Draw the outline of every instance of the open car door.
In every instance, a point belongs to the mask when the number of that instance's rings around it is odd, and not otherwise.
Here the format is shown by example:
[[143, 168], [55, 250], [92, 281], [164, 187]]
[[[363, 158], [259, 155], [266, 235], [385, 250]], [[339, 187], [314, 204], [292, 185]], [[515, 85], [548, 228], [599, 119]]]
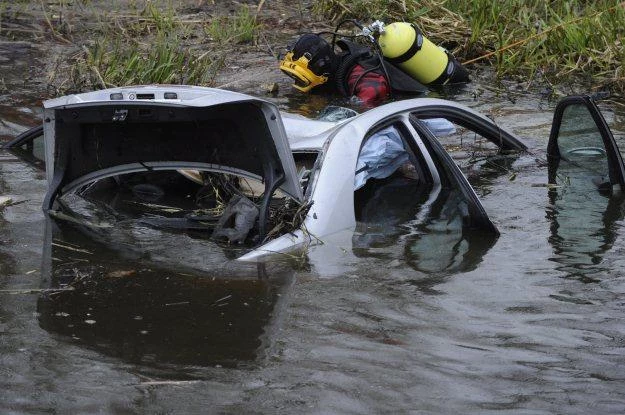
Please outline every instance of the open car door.
[[452, 189], [458, 193], [459, 201], [456, 205], [458, 210], [458, 214], [461, 216], [463, 229], [477, 229], [488, 234], [494, 235], [498, 235], [499, 233], [496, 227], [491, 221], [473, 189], [450, 155], [449, 155], [424, 122], [412, 114], [410, 117], [410, 121], [422, 140], [439, 171], [439, 175], [442, 187]]
[[582, 181], [588, 185], [598, 188], [602, 192], [610, 193], [623, 191], [625, 184], [625, 167], [619, 150], [612, 134], [604, 118], [592, 97], [588, 96], [571, 96], [563, 99], [559, 102], [556, 108], [548, 145], [549, 171], [549, 180], [550, 184], [568, 185]]
[[622, 158], [610, 129], [592, 97], [584, 96], [571, 96], [560, 101], [556, 108], [548, 147], [549, 165], [549, 181], [552, 185], [548, 191], [549, 203], [546, 208], [546, 216], [550, 223], [550, 241], [554, 254], [553, 261], [559, 264], [557, 269], [563, 272], [567, 278], [574, 278], [586, 283], [599, 282], [603, 273], [600, 264], [606, 252], [611, 249], [617, 237], [617, 223], [623, 219], [622, 204], [623, 198], [624, 168]]

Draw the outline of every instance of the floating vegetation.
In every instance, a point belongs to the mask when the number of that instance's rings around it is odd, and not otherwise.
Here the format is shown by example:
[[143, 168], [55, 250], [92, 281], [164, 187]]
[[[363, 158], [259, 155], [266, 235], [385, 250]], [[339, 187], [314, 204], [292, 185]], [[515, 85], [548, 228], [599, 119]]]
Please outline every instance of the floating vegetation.
[[530, 80], [537, 75], [545, 77], [554, 84], [576, 77], [589, 81], [596, 87], [609, 87], [620, 92], [625, 91], [625, 77], [621, 68], [625, 58], [623, 39], [625, 15], [625, 2], [614, 0], [599, 0], [592, 2], [581, 0], [557, 0], [546, 2], [539, 0], [505, 0], [494, 2], [490, 0], [475, 0], [468, 2], [437, 0], [373, 0], [369, 1], [319, 0], [313, 8], [318, 14], [337, 20], [350, 17], [366, 22], [378, 18], [387, 22], [398, 21], [415, 22], [431, 40], [448, 48], [462, 61], [469, 63], [479, 62], [493, 64], [499, 76], [520, 75]]

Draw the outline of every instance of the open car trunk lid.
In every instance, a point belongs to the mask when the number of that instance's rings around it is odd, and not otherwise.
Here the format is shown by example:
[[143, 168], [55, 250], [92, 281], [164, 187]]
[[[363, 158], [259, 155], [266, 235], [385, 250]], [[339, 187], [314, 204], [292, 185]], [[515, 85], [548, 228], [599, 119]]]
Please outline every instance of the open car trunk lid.
[[300, 202], [304, 198], [298, 181], [295, 166], [278, 109], [271, 103], [234, 92], [200, 87], [168, 86], [137, 86], [110, 89], [58, 98], [44, 102], [44, 132], [48, 189], [44, 205], [45, 210], [52, 208], [57, 197], [99, 179], [127, 173], [156, 170], [195, 169], [235, 174], [261, 180], [265, 185], [264, 197], [268, 199], [277, 188]]

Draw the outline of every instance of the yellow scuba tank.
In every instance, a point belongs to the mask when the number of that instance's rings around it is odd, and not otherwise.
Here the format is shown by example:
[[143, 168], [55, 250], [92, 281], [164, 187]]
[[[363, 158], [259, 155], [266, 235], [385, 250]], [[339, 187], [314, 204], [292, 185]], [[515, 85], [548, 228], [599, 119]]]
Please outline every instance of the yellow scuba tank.
[[404, 22], [396, 22], [384, 27], [377, 40], [383, 55], [386, 59], [423, 84], [442, 84], [464, 82], [469, 82], [468, 72], [450, 53], [439, 47], [427, 39], [415, 25]]

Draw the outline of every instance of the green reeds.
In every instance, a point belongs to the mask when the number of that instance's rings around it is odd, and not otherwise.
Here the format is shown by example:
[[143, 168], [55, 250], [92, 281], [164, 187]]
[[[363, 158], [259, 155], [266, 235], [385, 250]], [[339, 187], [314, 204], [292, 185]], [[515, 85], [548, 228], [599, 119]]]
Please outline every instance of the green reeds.
[[83, 52], [75, 59], [71, 69], [71, 89], [94, 89], [136, 84], [185, 84], [210, 85], [217, 72], [223, 63], [224, 55], [190, 46], [186, 40], [190, 35], [191, 27], [178, 22], [174, 8], [159, 8], [148, 2], [145, 8], [135, 17], [127, 16], [122, 19], [113, 19], [101, 22], [101, 35], [97, 41], [83, 47]]
[[358, 0], [349, 2], [345, 0], [319, 0], [315, 7], [315, 12], [337, 20], [351, 16], [367, 23], [376, 19], [382, 19], [389, 23], [393, 21], [407, 21], [416, 23], [432, 41], [449, 49], [462, 61], [489, 63], [495, 66], [499, 76], [520, 75], [529, 78], [539, 74], [553, 81], [565, 82], [575, 78], [582, 78], [591, 82], [595, 87], [610, 87], [621, 92], [625, 90], [625, 80], [621, 68], [625, 60], [623, 41], [625, 30], [625, 3], [621, 0], [598, 0], [591, 2], [584, 0], [473, 0], [467, 1], [441, 0]]
[[215, 42], [221, 45], [225, 43], [244, 43], [251, 42], [259, 28], [259, 26], [256, 21], [256, 17], [250, 12], [249, 7], [241, 6], [236, 14], [232, 16], [222, 16], [214, 18], [205, 28], [205, 33]]
[[106, 39], [97, 42], [90, 47], [85, 48], [85, 53], [83, 59], [78, 60], [74, 68], [79, 72], [88, 72], [91, 84], [106, 87], [134, 84], [150, 84], [154, 83], [173, 84], [209, 84], [215, 72], [214, 67], [216, 63], [206, 54], [199, 56], [184, 48], [177, 36], [158, 34], [148, 47], [135, 42], [124, 42], [118, 38]]
[[[233, 45], [252, 41], [260, 26], [249, 7], [241, 6], [235, 14], [227, 16], [217, 16], [204, 20], [191, 15], [181, 15], [172, 2], [160, 1], [139, 1], [129, 3], [128, 7], [121, 11], [97, 14], [97, 20], [89, 20], [86, 24], [92, 36], [70, 60], [70, 64], [60, 63], [50, 76], [58, 92], [71, 92], [135, 84], [154, 84], [158, 83], [212, 85], [215, 77], [221, 68]], [[74, 38], [71, 43], [81, 40]]]

